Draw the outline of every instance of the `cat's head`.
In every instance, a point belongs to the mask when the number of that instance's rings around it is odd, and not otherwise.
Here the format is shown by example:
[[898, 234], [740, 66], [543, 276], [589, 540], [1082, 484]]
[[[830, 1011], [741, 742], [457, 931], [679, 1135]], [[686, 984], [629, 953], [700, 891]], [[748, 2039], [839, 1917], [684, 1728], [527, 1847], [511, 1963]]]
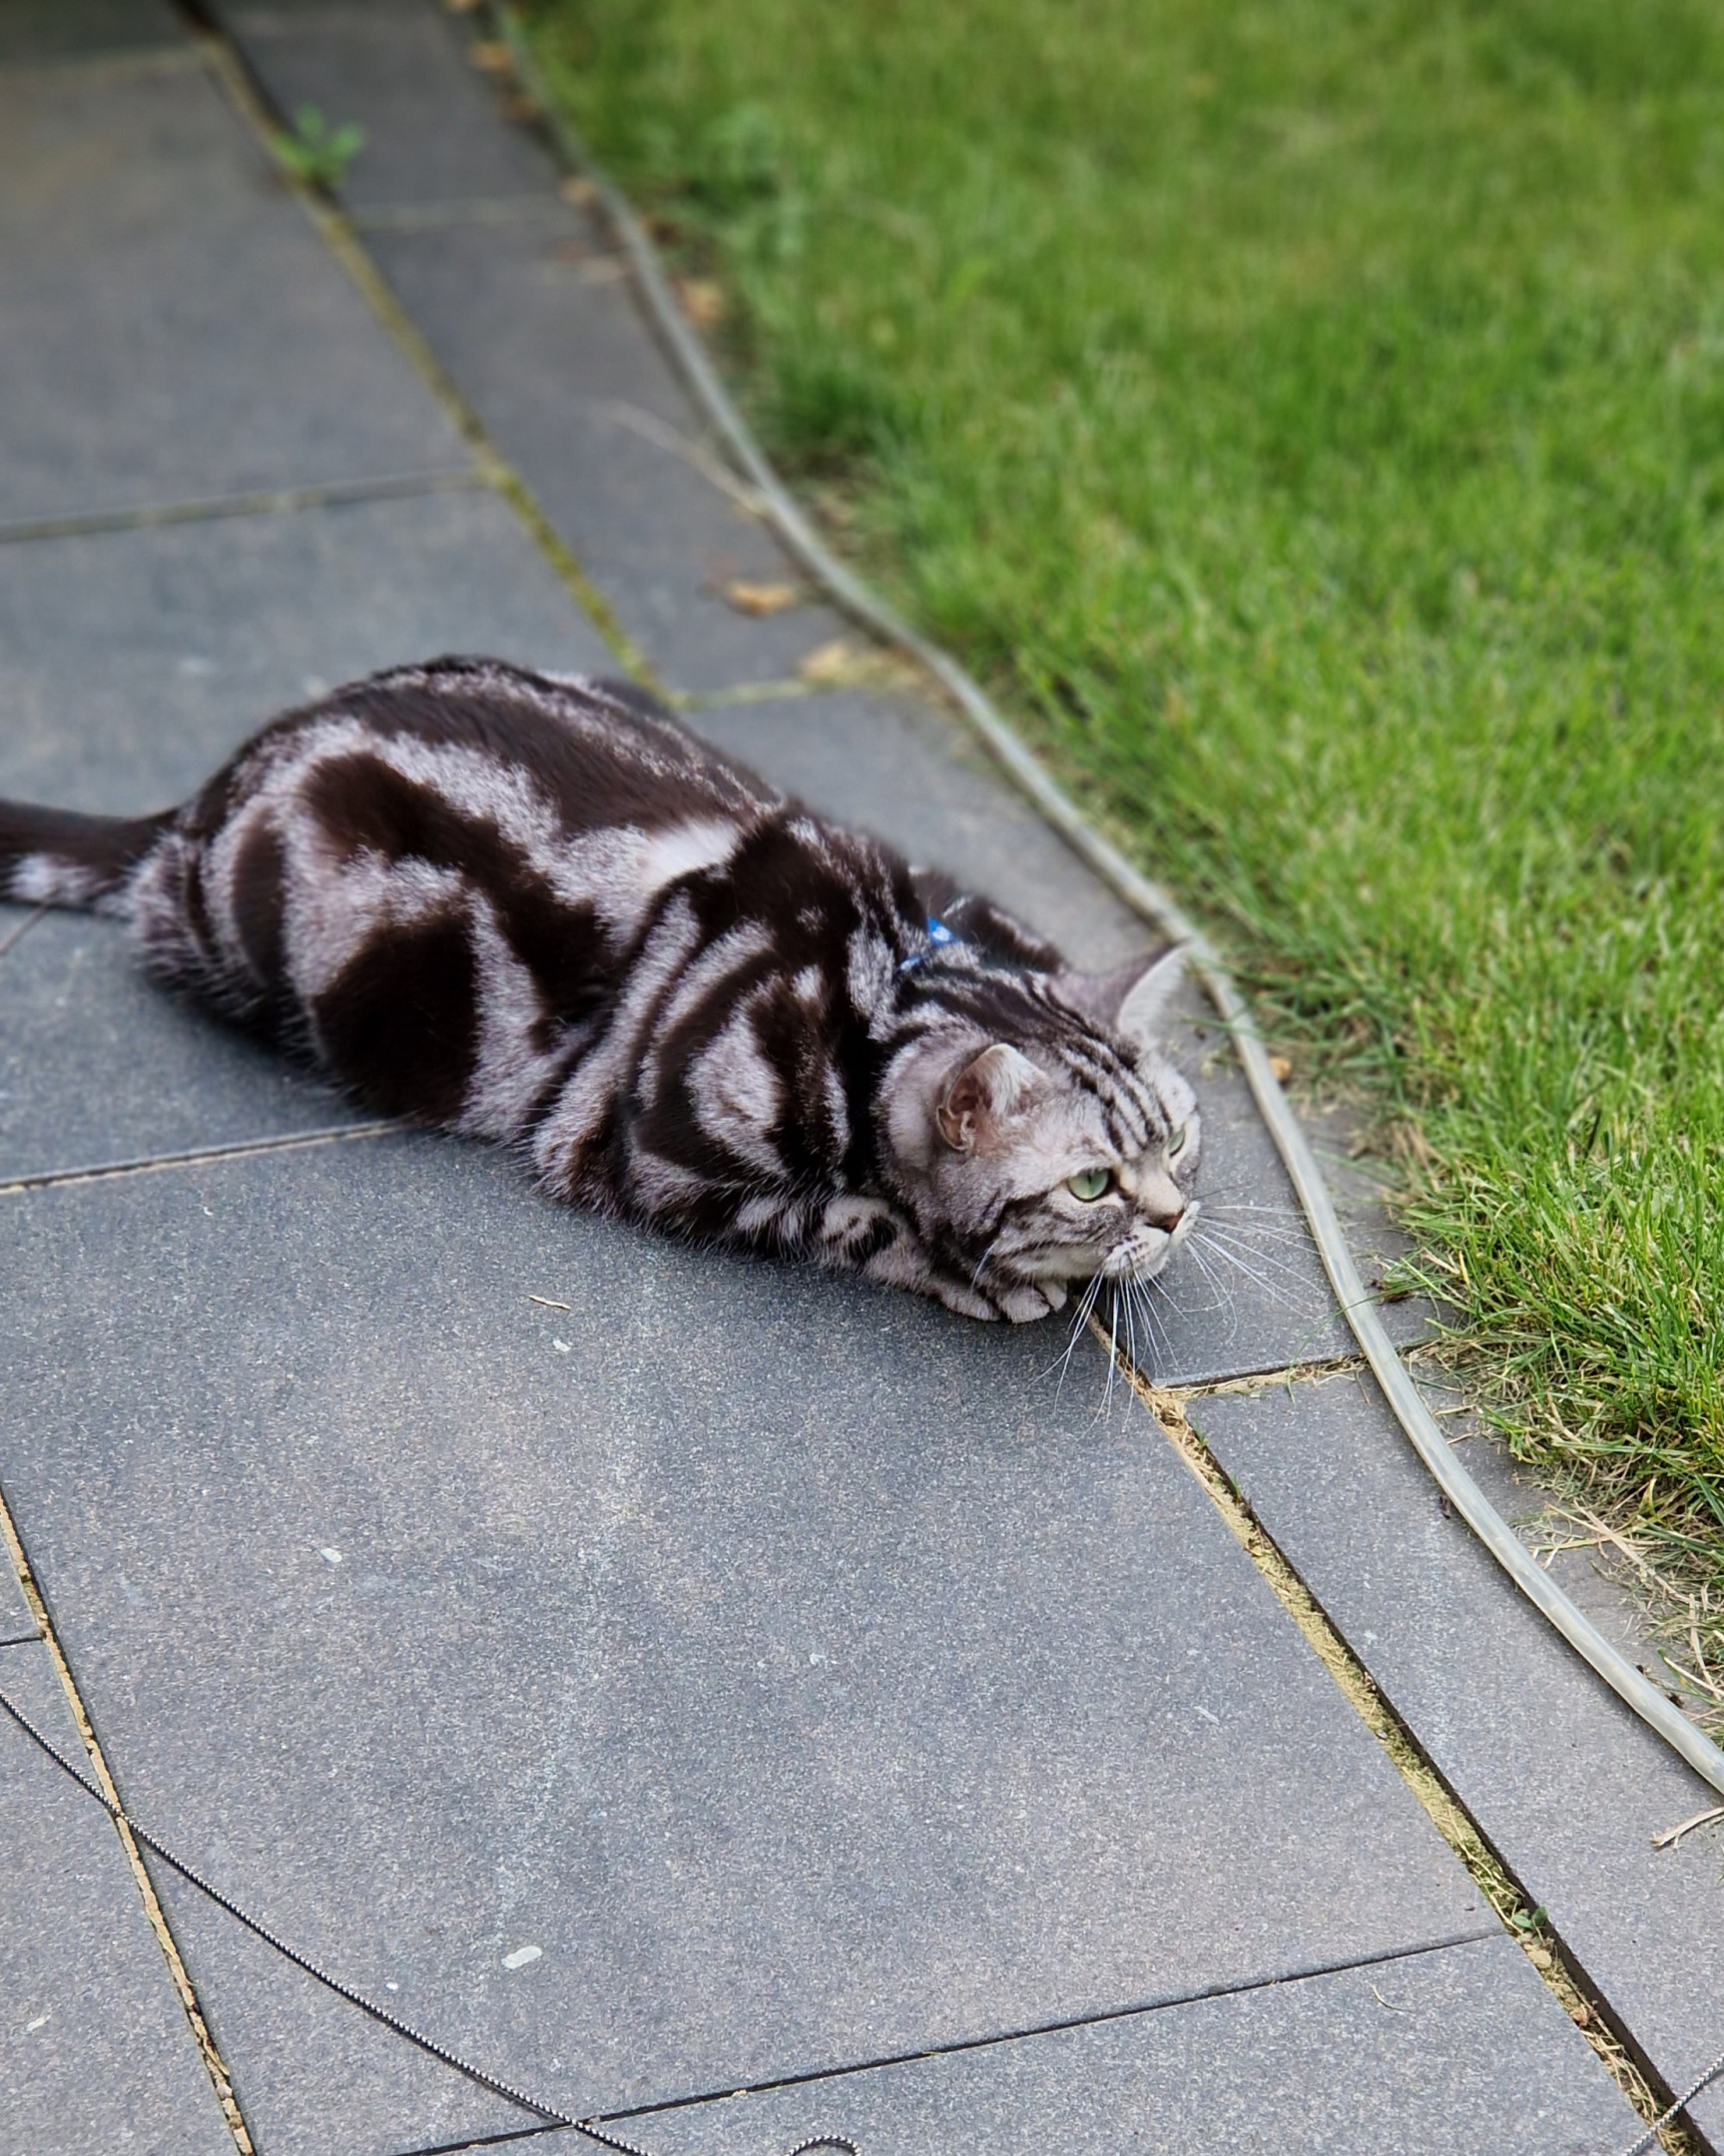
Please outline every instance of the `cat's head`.
[[904, 1053], [891, 1090], [888, 1126], [895, 1165], [908, 1188], [925, 1239], [991, 1294], [1014, 1285], [1060, 1287], [1100, 1277], [1120, 1283], [1153, 1279], [1183, 1242], [1198, 1215], [1194, 1196], [1201, 1135], [1195, 1094], [1158, 1045], [1165, 1008], [1182, 975], [1183, 953], [1174, 950], [1106, 976], [951, 970], [937, 987], [937, 1020]]

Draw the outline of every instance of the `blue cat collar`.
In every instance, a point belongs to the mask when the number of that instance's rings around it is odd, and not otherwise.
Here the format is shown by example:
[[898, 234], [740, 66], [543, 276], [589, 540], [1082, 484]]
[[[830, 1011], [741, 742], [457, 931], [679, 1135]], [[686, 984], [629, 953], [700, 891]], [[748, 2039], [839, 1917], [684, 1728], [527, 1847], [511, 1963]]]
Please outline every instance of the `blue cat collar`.
[[925, 928], [930, 950], [915, 953], [901, 962], [898, 970], [902, 973], [912, 970], [926, 962], [932, 951], [944, 946], [957, 944], [962, 940], [954, 930], [939, 918], [930, 914], [926, 919]]

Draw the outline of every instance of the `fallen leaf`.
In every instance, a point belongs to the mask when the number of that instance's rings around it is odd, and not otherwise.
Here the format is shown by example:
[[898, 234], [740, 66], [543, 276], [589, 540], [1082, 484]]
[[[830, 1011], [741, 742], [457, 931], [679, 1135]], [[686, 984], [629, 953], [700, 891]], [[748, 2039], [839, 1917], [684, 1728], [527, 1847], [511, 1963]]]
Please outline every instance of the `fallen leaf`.
[[590, 207], [597, 201], [597, 191], [592, 181], [582, 176], [577, 175], [564, 179], [559, 191], [563, 200], [578, 207]]
[[835, 687], [854, 684], [865, 678], [867, 671], [867, 657], [847, 639], [838, 638], [818, 646], [801, 661], [797, 670], [800, 678], [812, 686]]
[[483, 72], [500, 75], [511, 71], [512, 59], [507, 45], [499, 41], [481, 40], [474, 43], [469, 50], [470, 65]]
[[796, 586], [786, 583], [761, 583], [738, 579], [725, 584], [723, 596], [732, 607], [745, 614], [758, 617], [775, 615], [798, 605], [801, 596]]
[[1285, 1084], [1291, 1079], [1293, 1071], [1292, 1062], [1287, 1058], [1279, 1054], [1268, 1057], [1270, 1068], [1278, 1083]]
[[726, 309], [725, 295], [721, 287], [711, 279], [683, 278], [676, 280], [677, 295], [684, 313], [695, 327], [709, 330], [723, 319]]

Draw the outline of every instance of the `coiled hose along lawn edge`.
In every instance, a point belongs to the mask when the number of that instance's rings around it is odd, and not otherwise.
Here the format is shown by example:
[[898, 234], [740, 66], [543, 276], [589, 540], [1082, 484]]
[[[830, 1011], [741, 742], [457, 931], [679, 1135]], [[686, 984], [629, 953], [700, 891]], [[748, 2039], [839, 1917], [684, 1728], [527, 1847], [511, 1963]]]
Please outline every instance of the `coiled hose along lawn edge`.
[[509, 0], [494, 0], [493, 13], [512, 62], [568, 166], [588, 183], [620, 243], [648, 313], [684, 381], [788, 549], [852, 620], [875, 639], [904, 653], [939, 682], [1014, 784], [1066, 842], [1134, 912], [1189, 950], [1191, 966], [1234, 1041], [1251, 1091], [1299, 1199], [1342, 1313], [1409, 1440], [1456, 1511], [1516, 1585], [1603, 1681], [1708, 1784], [1724, 1796], [1724, 1753], [1600, 1632], [1539, 1565], [1458, 1461], [1403, 1361], [1361, 1277], [1315, 1154], [1271, 1066], [1254, 1018], [1216, 951], [1171, 895], [1138, 871], [1085, 817], [1012, 730], [982, 689], [953, 658], [904, 621], [827, 548], [778, 477], [739, 411], [708, 352], [687, 323], [643, 224], [550, 97]]

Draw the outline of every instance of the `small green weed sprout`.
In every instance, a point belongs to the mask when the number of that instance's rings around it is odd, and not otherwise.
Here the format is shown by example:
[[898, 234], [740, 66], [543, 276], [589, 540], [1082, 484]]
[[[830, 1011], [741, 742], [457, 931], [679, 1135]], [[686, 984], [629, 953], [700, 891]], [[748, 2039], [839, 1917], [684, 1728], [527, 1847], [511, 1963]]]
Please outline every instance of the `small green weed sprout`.
[[273, 145], [278, 161], [288, 175], [305, 184], [331, 191], [339, 187], [352, 160], [362, 149], [366, 138], [362, 126], [348, 122], [332, 128], [318, 109], [307, 105], [294, 110], [292, 132], [278, 132]]

